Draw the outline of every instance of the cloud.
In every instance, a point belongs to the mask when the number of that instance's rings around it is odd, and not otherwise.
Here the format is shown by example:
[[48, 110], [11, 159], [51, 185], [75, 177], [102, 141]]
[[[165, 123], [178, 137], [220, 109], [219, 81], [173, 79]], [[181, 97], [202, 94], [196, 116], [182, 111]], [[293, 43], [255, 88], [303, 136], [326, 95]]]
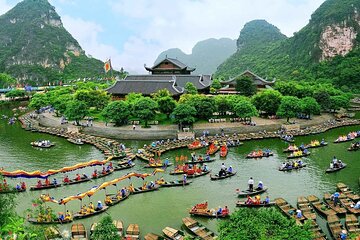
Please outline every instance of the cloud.
[[5, 0], [0, 0], [0, 15], [4, 14], [5, 13], [13, 7], [13, 5], [11, 5]]
[[[220, 1], [210, 0], [175, 0], [171, 1], [155, 0], [150, 1], [144, 0], [131, 1], [127, 0], [110, 0], [112, 10], [126, 19], [121, 25], [133, 30], [134, 34], [125, 44], [127, 46], [122, 54], [124, 56], [130, 56], [128, 60], [131, 65], [136, 64], [140, 65], [141, 60], [151, 65], [160, 52], [169, 48], [177, 47], [188, 53], [190, 53], [193, 46], [199, 41], [209, 38], [217, 38], [228, 37], [234, 39], [238, 38], [239, 33], [244, 24], [249, 21], [256, 19], [264, 19], [278, 27], [286, 36], [291, 36], [294, 32], [299, 30], [306, 25], [312, 13], [325, 0], [304, 0], [300, 1], [288, 0], [244, 0], [240, 1], [236, 0], [224, 0]], [[140, 54], [135, 56], [131, 54]]]

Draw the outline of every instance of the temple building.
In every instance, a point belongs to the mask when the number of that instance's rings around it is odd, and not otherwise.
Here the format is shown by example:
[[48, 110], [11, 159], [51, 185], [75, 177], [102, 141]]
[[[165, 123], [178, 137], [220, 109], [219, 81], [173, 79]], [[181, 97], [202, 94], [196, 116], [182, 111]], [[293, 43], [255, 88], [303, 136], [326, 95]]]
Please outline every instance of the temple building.
[[173, 97], [176, 97], [184, 93], [185, 93], [184, 89], [187, 82], [192, 82], [197, 89], [199, 93], [209, 93], [212, 80], [211, 75], [190, 75], [196, 69], [188, 66], [176, 59], [166, 57], [165, 59], [151, 67], [152, 68], [144, 66], [149, 73], [145, 75], [129, 75], [122, 79], [116, 81], [114, 85], [106, 90], [116, 98], [123, 98], [131, 92], [142, 93], [145, 97], [162, 89], [167, 89]]
[[235, 86], [236, 88], [236, 79], [239, 77], [243, 76], [247, 76], [251, 78], [256, 86], [259, 90], [262, 89], [266, 88], [271, 89], [275, 82], [275, 79], [271, 81], [264, 79], [259, 76], [248, 70], [247, 70], [235, 77], [226, 81], [222, 81], [221, 83], [223, 87], [218, 91], [218, 93], [223, 94], [236, 94], [237, 92]]

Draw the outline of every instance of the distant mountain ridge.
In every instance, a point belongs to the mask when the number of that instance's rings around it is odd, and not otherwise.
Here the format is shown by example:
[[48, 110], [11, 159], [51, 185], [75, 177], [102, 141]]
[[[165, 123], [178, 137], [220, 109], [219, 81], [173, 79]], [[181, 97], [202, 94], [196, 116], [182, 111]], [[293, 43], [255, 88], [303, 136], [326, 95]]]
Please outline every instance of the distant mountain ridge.
[[104, 63], [96, 59], [87, 57], [79, 44], [63, 26], [60, 16], [56, 12], [54, 7], [46, 0], [24, 0], [0, 17], [0, 72], [5, 72], [15, 77], [20, 82], [44, 83], [81, 77], [92, 77], [103, 74], [103, 67]]
[[264, 28], [274, 32], [274, 27], [270, 24], [264, 24], [263, 29], [253, 25], [260, 22], [253, 21], [244, 26], [240, 33], [238, 44], [237, 52], [219, 66], [215, 75], [226, 78], [235, 76], [245, 70], [250, 69], [261, 76], [271, 78], [276, 78], [286, 80], [316, 80], [326, 82], [332, 82], [346, 90], [350, 88], [360, 89], [360, 68], [358, 64], [360, 61], [359, 49], [360, 43], [360, 0], [327, 0], [313, 13], [308, 24], [298, 32], [291, 38], [280, 38], [267, 42], [265, 41], [255, 44], [251, 41], [243, 41], [244, 36], [264, 36]]
[[213, 74], [216, 70], [218, 66], [236, 51], [236, 41], [228, 38], [224, 38], [218, 39], [211, 38], [198, 42], [193, 48], [191, 54], [187, 54], [182, 51], [178, 48], [169, 49], [161, 53], [157, 58], [154, 63], [155, 64], [168, 57], [177, 59], [184, 63], [190, 67], [196, 68], [193, 74]]

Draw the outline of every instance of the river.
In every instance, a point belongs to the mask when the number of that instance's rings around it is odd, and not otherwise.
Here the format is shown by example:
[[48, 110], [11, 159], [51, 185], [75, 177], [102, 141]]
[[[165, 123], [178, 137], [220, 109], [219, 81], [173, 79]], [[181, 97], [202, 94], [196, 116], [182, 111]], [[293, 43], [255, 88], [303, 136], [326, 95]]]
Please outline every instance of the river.
[[[226, 205], [234, 212], [236, 199], [235, 189], [245, 189], [248, 177], [253, 177], [256, 182], [260, 180], [269, 187], [268, 194], [271, 198], [282, 197], [295, 206], [297, 197], [314, 194], [322, 198], [324, 192], [335, 192], [336, 182], [344, 182], [353, 189], [359, 192], [358, 180], [360, 175], [360, 151], [354, 152], [346, 151], [351, 143], [334, 144], [332, 143], [339, 135], [360, 129], [360, 125], [335, 129], [322, 134], [303, 137], [296, 137], [296, 144], [307, 143], [314, 139], [324, 139], [330, 143], [327, 147], [311, 149], [311, 155], [303, 160], [308, 164], [306, 168], [292, 172], [281, 172], [277, 170], [279, 166], [286, 158], [286, 154], [281, 151], [288, 146], [285, 142], [275, 139], [246, 141], [243, 146], [231, 148], [225, 161], [220, 159], [217, 153], [216, 161], [208, 164], [210, 168], [217, 172], [222, 162], [239, 172], [234, 177], [218, 181], [210, 181], [209, 176], [197, 177], [188, 187], [163, 188], [158, 191], [131, 196], [128, 200], [112, 207], [104, 214], [80, 221], [89, 229], [91, 224], [97, 221], [105, 214], [111, 215], [113, 219], [118, 219], [124, 222], [125, 228], [131, 223], [139, 223], [142, 236], [149, 232], [161, 234], [161, 230], [167, 226], [182, 228], [182, 218], [188, 216], [188, 210], [194, 205], [205, 200], [209, 202], [209, 206], [214, 208]], [[7, 120], [0, 119], [0, 166], [9, 171], [21, 169], [28, 171], [56, 169], [95, 159], [103, 160], [104, 156], [94, 147], [90, 145], [77, 146], [70, 143], [64, 139], [49, 135], [24, 131], [18, 123], [14, 125], [8, 125]], [[119, 171], [107, 177], [90, 182], [40, 192], [40, 191], [20, 193], [17, 198], [18, 206], [17, 211], [23, 215], [25, 210], [32, 207], [31, 200], [37, 198], [42, 193], [48, 193], [57, 199], [87, 191], [92, 187], [121, 176], [131, 171], [152, 173], [152, 169], [143, 169], [144, 163], [139, 160], [135, 160], [136, 166], [130, 170]], [[348, 164], [347, 168], [337, 173], [325, 174], [325, 170], [334, 155]], [[275, 153], [273, 157], [256, 160], [244, 158], [251, 150], [269, 148]], [[50, 149], [36, 149], [30, 146], [30, 142], [39, 139], [48, 139], [55, 142], [56, 146]], [[190, 157], [190, 151], [186, 149], [175, 150], [161, 155], [173, 161], [175, 157], [182, 154]], [[91, 201], [95, 203], [99, 200], [104, 201], [105, 191], [101, 190], [89, 199], [84, 199], [82, 203], [87, 204]], [[211, 229], [217, 231], [217, 219], [196, 218]], [[139, 141], [124, 141], [127, 147], [138, 148], [149, 142]], [[150, 181], [162, 176], [167, 180], [173, 180], [180, 177], [171, 176], [166, 173], [158, 173], [155, 177], [151, 176], [146, 181]], [[73, 201], [66, 205], [67, 209], [75, 211], [80, 208], [80, 201]], [[0, 114], [10, 115], [12, 111], [4, 106], [0, 106]], [[64, 211], [64, 206], [48, 203], [57, 211]], [[328, 233], [323, 219], [319, 217], [318, 221], [323, 230]], [[141, 179], [131, 179], [135, 186], [143, 184]], [[118, 188], [128, 185], [130, 181], [126, 180], [118, 184]], [[107, 187], [107, 193], [115, 193], [116, 187]], [[94, 168], [88, 168], [80, 171], [90, 174]], [[36, 180], [26, 180], [27, 185], [35, 184]], [[16, 185], [17, 180], [8, 179], [8, 183]], [[70, 230], [70, 224], [61, 226], [62, 229]], [[55, 176], [59, 181], [63, 178], [63, 173]], [[204, 154], [205, 150], [200, 150], [196, 152]], [[76, 172], [67, 174], [72, 177]]]

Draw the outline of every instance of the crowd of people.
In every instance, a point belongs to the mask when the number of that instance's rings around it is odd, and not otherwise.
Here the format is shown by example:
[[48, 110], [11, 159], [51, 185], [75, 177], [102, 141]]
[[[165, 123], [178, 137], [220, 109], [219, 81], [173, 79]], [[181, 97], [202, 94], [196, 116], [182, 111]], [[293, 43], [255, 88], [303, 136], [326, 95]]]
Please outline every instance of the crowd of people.
[[283, 162], [281, 166], [280, 165], [280, 170], [287, 169], [294, 169], [301, 168], [303, 166], [304, 162], [300, 159], [299, 160], [287, 162]]
[[330, 163], [330, 169], [338, 168], [342, 168], [344, 166], [342, 161], [336, 158], [336, 157], [335, 155]]

